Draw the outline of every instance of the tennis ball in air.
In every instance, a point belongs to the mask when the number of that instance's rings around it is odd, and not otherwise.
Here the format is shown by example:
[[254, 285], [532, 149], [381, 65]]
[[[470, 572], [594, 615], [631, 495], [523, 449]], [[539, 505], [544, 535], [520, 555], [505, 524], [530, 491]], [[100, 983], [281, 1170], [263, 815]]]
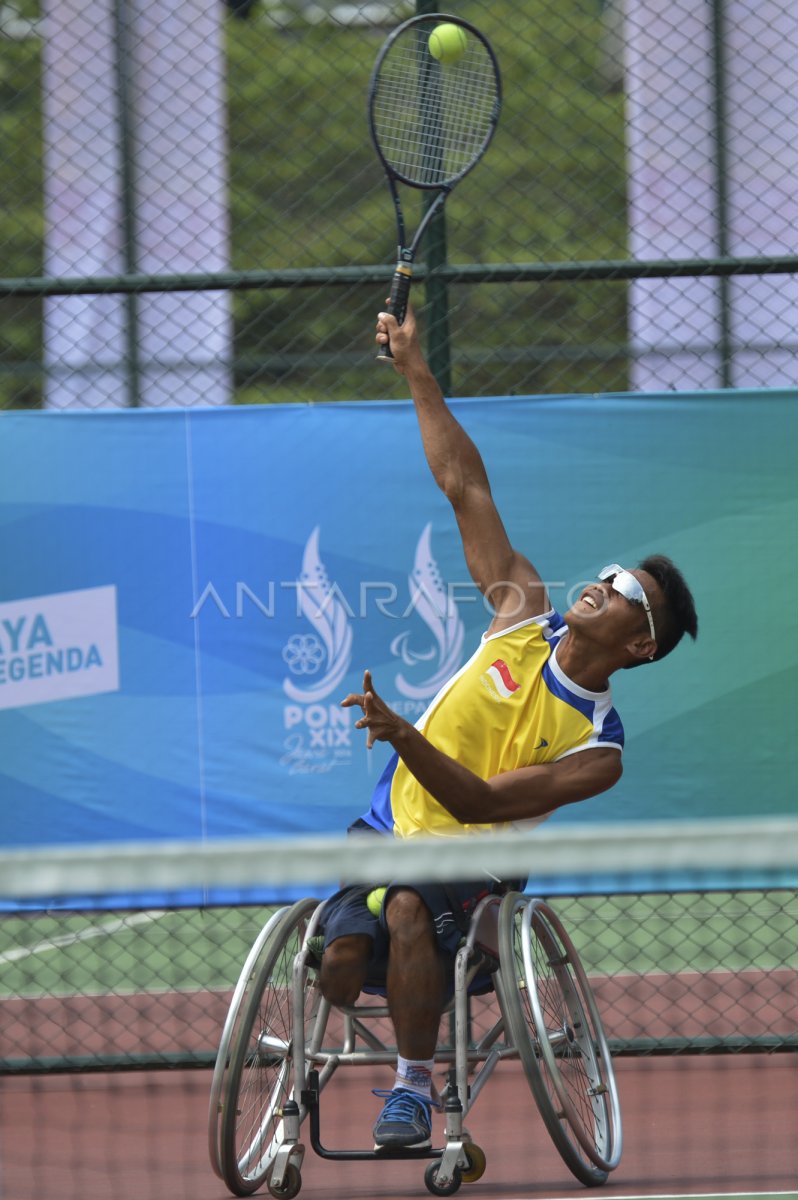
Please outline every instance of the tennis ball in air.
[[430, 53], [434, 58], [443, 64], [451, 65], [457, 62], [465, 52], [467, 45], [467, 36], [465, 31], [461, 26], [451, 23], [443, 23], [436, 26], [430, 35], [428, 44]]
[[367, 896], [366, 901], [367, 907], [371, 914], [376, 917], [380, 916], [383, 899], [387, 890], [387, 887], [381, 887], [372, 890]]

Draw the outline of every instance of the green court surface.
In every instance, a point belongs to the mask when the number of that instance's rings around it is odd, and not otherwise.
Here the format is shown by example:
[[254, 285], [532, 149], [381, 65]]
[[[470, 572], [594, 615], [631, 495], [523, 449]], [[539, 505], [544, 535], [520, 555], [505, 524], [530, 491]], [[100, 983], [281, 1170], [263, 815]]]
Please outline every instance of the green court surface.
[[156, 910], [120, 913], [103, 912], [38, 914], [34, 916], [4, 915], [0, 920], [0, 996], [75, 995], [155, 990], [216, 989], [233, 985], [251, 945], [272, 910], [267, 908]]
[[[74, 995], [169, 989], [222, 989], [233, 985], [254, 939], [273, 909], [243, 907], [115, 912], [4, 914], [0, 918], [0, 996]], [[562, 896], [551, 901], [572, 936], [588, 972], [602, 975], [667, 973], [757, 970], [765, 972], [796, 962], [797, 903], [793, 893], [755, 892], [567, 898]]]

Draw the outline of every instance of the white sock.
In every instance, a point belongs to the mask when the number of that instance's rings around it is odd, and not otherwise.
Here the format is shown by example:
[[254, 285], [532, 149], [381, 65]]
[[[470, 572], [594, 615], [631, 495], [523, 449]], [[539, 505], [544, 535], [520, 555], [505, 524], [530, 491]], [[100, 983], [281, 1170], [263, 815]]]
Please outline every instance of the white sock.
[[431, 1099], [432, 1070], [434, 1065], [434, 1059], [422, 1060], [408, 1060], [399, 1056], [397, 1062], [396, 1078], [394, 1086], [424, 1097]]

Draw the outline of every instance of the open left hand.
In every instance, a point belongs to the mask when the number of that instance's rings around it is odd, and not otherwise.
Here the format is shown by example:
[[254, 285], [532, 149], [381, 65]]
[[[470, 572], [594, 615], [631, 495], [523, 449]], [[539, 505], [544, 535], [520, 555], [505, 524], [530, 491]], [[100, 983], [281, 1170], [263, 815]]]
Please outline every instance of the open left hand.
[[364, 714], [354, 725], [358, 729], [364, 728], [368, 730], [367, 748], [371, 748], [375, 741], [393, 741], [405, 722], [378, 696], [373, 687], [371, 672], [366, 669], [363, 680], [363, 692], [359, 694], [351, 693], [340, 702], [342, 707], [360, 706]]

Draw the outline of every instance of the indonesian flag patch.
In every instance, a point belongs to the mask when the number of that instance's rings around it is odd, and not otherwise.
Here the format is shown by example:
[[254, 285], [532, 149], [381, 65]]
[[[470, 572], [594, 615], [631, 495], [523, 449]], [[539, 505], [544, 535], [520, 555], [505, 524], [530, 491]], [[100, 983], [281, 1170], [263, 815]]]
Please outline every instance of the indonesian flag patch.
[[509, 668], [504, 660], [498, 658], [490, 666], [486, 672], [499, 694], [505, 698], [509, 698], [518, 690], [520, 685], [514, 680]]

